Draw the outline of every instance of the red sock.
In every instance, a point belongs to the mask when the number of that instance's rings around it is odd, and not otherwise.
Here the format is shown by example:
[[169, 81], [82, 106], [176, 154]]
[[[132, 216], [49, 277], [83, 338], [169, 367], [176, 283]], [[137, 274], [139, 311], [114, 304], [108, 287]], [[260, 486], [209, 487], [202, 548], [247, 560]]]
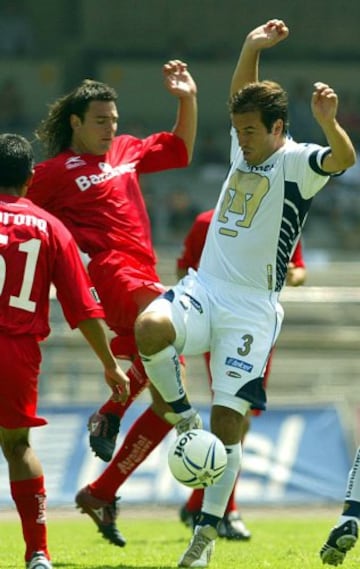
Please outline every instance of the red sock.
[[204, 491], [203, 489], [194, 489], [188, 499], [186, 503], [186, 508], [191, 512], [200, 512], [202, 508], [202, 506]]
[[127, 434], [123, 443], [115, 456], [109, 465], [96, 481], [89, 485], [94, 496], [108, 502], [112, 501], [118, 489], [130, 475], [144, 460], [172, 428], [170, 424], [155, 414], [150, 406], [137, 420], [132, 426]]
[[230, 496], [228, 502], [225, 512], [227, 514], [232, 512], [237, 511], [237, 506], [235, 500], [235, 485]]
[[118, 416], [122, 418], [125, 412], [130, 405], [147, 386], [148, 384], [148, 379], [140, 358], [136, 358], [127, 372], [126, 372], [130, 380], [130, 394], [128, 399], [125, 404], [120, 404], [109, 399], [99, 410], [100, 413], [110, 413]]
[[25, 557], [25, 561], [29, 561], [32, 554], [36, 551], [43, 551], [46, 556], [50, 559], [47, 544], [46, 509], [46, 491], [44, 485], [44, 476], [36, 478], [18, 481], [10, 481], [10, 485], [11, 495], [14, 501], [21, 520], [23, 534], [26, 546]]

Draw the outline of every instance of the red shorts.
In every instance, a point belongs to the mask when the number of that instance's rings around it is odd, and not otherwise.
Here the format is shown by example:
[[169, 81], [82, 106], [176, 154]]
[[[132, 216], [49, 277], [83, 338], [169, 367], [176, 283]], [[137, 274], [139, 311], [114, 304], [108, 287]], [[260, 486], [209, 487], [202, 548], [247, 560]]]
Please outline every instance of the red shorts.
[[46, 419], [36, 416], [38, 395], [38, 381], [41, 359], [41, 353], [37, 340], [32, 336], [5, 336], [0, 333], [1, 372], [0, 377], [0, 426], [9, 429], [43, 426], [47, 424]]
[[[132, 340], [135, 320], [140, 310], [165, 291], [165, 287], [161, 284], [154, 265], [144, 265], [132, 258], [119, 251], [113, 250], [98, 254], [89, 262], [88, 269], [90, 277], [98, 293], [105, 312], [107, 325], [118, 335], [125, 337], [123, 351], [128, 352], [131, 346], [135, 346], [135, 342]], [[121, 338], [118, 343], [121, 347]], [[115, 352], [120, 350], [116, 348]]]

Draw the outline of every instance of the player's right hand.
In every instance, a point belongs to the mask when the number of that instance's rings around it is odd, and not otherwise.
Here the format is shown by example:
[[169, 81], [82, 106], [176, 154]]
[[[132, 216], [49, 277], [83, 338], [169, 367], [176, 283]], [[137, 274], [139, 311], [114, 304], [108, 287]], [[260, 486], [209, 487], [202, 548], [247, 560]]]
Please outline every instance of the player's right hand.
[[120, 367], [117, 363], [114, 368], [105, 368], [105, 378], [106, 382], [112, 391], [113, 393], [111, 399], [116, 402], [125, 403], [129, 397], [130, 391], [130, 379]]

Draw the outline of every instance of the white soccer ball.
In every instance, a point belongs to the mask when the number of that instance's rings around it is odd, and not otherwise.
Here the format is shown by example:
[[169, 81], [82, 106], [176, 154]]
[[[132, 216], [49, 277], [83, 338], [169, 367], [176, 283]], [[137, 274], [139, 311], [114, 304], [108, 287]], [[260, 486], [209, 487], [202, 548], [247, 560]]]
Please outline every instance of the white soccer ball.
[[194, 429], [183, 433], [177, 437], [170, 447], [168, 455], [168, 462], [170, 470], [175, 479], [186, 486], [193, 488], [204, 488], [212, 485], [220, 479], [223, 474], [227, 464], [227, 455], [225, 447], [221, 440], [212, 433], [208, 431], [200, 429]]

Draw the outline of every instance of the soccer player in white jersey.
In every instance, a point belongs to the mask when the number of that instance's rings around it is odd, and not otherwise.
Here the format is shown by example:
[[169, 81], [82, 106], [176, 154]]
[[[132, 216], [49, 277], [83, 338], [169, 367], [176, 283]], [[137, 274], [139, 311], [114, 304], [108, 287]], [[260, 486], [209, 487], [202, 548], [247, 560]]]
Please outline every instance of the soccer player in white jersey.
[[285, 281], [288, 261], [301, 233], [313, 196], [326, 184], [331, 174], [338, 174], [355, 163], [355, 150], [348, 136], [337, 120], [338, 97], [331, 87], [323, 83], [316, 83], [311, 101], [313, 115], [323, 132], [328, 145], [296, 143], [287, 137], [287, 95], [281, 86], [271, 81], [258, 81], [258, 66], [261, 50], [274, 46], [288, 37], [289, 30], [282, 20], [273, 19], [253, 30], [246, 37], [231, 81], [229, 106], [232, 129], [231, 165], [220, 194], [197, 272], [193, 271], [170, 290], [154, 301], [138, 316], [135, 326], [137, 344], [148, 376], [180, 420], [196, 413], [186, 397], [179, 371], [178, 354], [200, 354], [210, 350], [214, 393], [211, 411], [211, 429], [225, 444], [228, 455], [228, 465], [223, 477], [213, 486], [206, 489], [201, 514], [190, 544], [178, 562], [180, 567], [207, 567], [214, 547], [218, 524], [223, 516], [226, 504], [239, 471], [241, 459], [240, 434], [247, 409], [265, 409], [266, 396], [262, 383], [266, 361], [280, 331], [283, 314], [278, 298]]

